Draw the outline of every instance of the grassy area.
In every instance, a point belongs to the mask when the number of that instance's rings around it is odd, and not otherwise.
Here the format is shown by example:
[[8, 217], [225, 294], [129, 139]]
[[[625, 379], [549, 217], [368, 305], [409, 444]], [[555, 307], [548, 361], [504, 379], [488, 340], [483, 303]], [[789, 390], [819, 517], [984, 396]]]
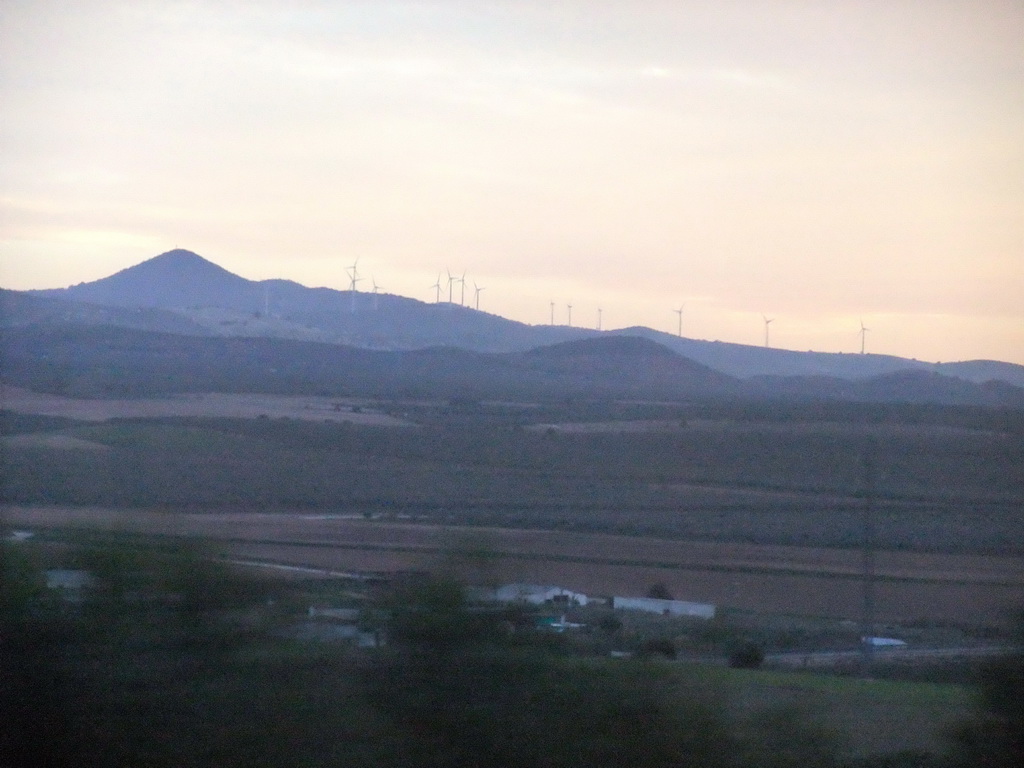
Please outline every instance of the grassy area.
[[732, 692], [732, 699], [740, 710], [755, 711], [766, 706], [777, 706], [794, 710], [803, 717], [816, 719], [820, 725], [837, 733], [851, 755], [857, 756], [904, 751], [941, 752], [946, 746], [945, 735], [953, 725], [968, 718], [973, 713], [974, 691], [967, 686], [886, 680], [875, 680], [802, 672], [708, 668], [704, 672], [710, 680]]

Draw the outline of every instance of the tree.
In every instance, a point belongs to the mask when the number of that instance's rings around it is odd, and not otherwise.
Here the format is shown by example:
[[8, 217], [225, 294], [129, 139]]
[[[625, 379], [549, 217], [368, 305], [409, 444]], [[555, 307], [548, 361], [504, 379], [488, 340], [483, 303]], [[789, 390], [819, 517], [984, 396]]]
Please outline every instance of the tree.
[[651, 585], [647, 591], [646, 596], [649, 598], [666, 600], [670, 600], [674, 599], [672, 594], [665, 583], [661, 582], [658, 582]]
[[647, 657], [660, 656], [669, 659], [675, 659], [677, 655], [677, 650], [675, 644], [671, 639], [665, 638], [654, 638], [646, 640], [641, 646], [640, 654]]
[[616, 635], [622, 628], [623, 624], [621, 619], [613, 612], [609, 612], [604, 614], [598, 619], [597, 624], [598, 628], [607, 635]]
[[551, 635], [530, 630], [510, 633], [502, 613], [467, 604], [453, 583], [422, 581], [388, 598], [392, 644], [376, 652], [363, 680], [368, 700], [387, 724], [389, 753], [381, 764], [451, 768], [501, 766], [564, 768], [700, 765], [710, 768], [728, 765], [731, 743], [726, 721], [710, 698], [681, 689], [678, 669], [651, 662], [614, 662], [573, 658], [550, 644]]
[[764, 660], [764, 651], [758, 644], [751, 641], [746, 641], [738, 645], [730, 652], [728, 662], [730, 667], [744, 669], [756, 669], [760, 667]]
[[954, 754], [959, 765], [989, 768], [1007, 768], [1024, 765], [1024, 611], [1018, 616], [1017, 647], [1013, 651], [985, 666], [979, 675], [978, 688], [980, 710], [975, 718], [958, 729], [954, 735]]

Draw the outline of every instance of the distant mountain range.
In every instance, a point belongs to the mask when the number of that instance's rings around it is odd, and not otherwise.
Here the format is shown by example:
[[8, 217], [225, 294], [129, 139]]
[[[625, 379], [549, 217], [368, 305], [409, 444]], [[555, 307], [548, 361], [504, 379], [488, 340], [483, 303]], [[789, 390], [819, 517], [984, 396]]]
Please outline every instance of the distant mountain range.
[[88, 365], [130, 364], [124, 373], [139, 377], [146, 366], [160, 368], [158, 349], [164, 349], [163, 362], [203, 368], [207, 386], [230, 377], [226, 361], [233, 361], [236, 373], [257, 365], [242, 378], [251, 379], [270, 369], [252, 361], [279, 357], [293, 381], [335, 381], [316, 360], [301, 362], [304, 355], [337, 363], [368, 383], [387, 379], [408, 389], [419, 379], [450, 390], [460, 378], [476, 392], [510, 377], [518, 383], [497, 389], [552, 393], [560, 387], [610, 396], [681, 397], [699, 395], [961, 403], [1024, 407], [1024, 366], [992, 361], [931, 364], [891, 356], [802, 352], [683, 338], [641, 327], [605, 332], [562, 326], [532, 326], [446, 302], [429, 303], [394, 295], [310, 288], [285, 280], [249, 281], [185, 250], [174, 250], [95, 282], [65, 288], [22, 292], [0, 290], [0, 326], [3, 330], [3, 378], [10, 380], [21, 370], [55, 369], [57, 359], [84, 375]]

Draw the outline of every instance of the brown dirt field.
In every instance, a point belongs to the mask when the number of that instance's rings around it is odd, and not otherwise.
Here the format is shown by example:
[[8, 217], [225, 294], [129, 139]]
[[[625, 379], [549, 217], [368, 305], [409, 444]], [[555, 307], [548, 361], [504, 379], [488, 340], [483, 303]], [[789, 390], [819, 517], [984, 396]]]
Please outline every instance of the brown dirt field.
[[[203, 539], [228, 556], [340, 570], [382, 571], [452, 567], [461, 569], [469, 578], [556, 584], [589, 594], [642, 595], [652, 583], [664, 582], [676, 597], [744, 610], [852, 618], [859, 617], [863, 600], [860, 551], [849, 550], [664, 540], [607, 535], [493, 528], [458, 528], [369, 521], [343, 516], [218, 512], [188, 514], [89, 508], [4, 507], [0, 515], [18, 528], [83, 529], [180, 536]], [[880, 621], [926, 620], [967, 623], [1000, 623], [1007, 619], [1007, 611], [1024, 605], [1024, 558], [879, 551], [876, 557], [875, 604]]]
[[19, 388], [4, 386], [0, 392], [0, 402], [3, 408], [21, 413], [63, 417], [87, 421], [103, 421], [114, 418], [182, 416], [186, 417], [279, 418], [340, 422], [374, 426], [409, 426], [408, 422], [365, 408], [361, 401], [325, 397], [215, 393], [185, 394], [157, 399], [76, 399], [39, 393]]

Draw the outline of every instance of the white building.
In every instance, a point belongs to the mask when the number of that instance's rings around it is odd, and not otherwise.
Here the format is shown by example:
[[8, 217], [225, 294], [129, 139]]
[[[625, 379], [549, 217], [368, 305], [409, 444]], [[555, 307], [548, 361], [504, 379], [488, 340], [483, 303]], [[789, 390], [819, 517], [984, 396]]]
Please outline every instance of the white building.
[[907, 645], [905, 641], [895, 638], [869, 636], [861, 637], [862, 644], [869, 645], [873, 647], [903, 647]]
[[659, 614], [666, 616], [687, 616], [705, 619], [713, 619], [717, 610], [714, 604], [708, 604], [684, 601], [641, 597], [612, 597], [612, 609], [635, 610]]
[[67, 594], [71, 593], [76, 594], [93, 585], [94, 579], [88, 571], [77, 569], [50, 569], [45, 572], [46, 586], [51, 589], [62, 591]]
[[534, 605], [553, 605], [563, 607], [574, 605], [583, 606], [587, 604], [587, 595], [556, 586], [548, 586], [525, 584], [509, 584], [493, 589], [471, 590], [470, 594], [472, 598], [503, 603], [528, 603]]

